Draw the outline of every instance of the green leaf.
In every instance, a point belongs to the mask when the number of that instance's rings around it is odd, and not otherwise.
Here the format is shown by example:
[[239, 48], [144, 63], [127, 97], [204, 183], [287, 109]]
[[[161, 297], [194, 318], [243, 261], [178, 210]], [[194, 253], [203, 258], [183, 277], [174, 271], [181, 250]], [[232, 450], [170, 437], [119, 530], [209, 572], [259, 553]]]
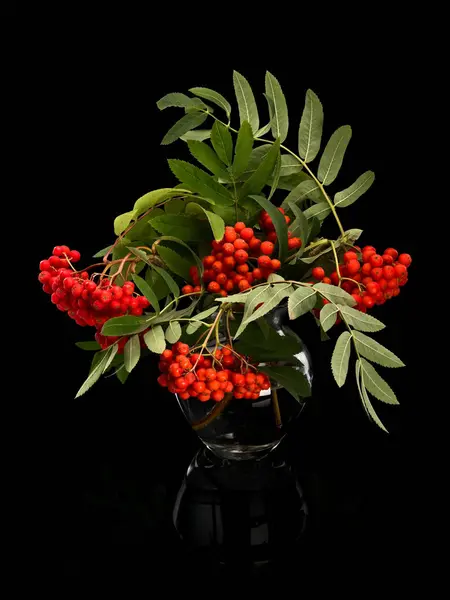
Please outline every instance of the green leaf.
[[229, 166], [231, 165], [233, 153], [233, 143], [231, 135], [227, 127], [217, 121], [215, 121], [211, 131], [211, 142], [216, 153], [222, 162]]
[[331, 363], [332, 372], [338, 386], [342, 387], [345, 382], [347, 374], [351, 348], [351, 342], [352, 336], [348, 331], [344, 331], [339, 337], [336, 343], [333, 353]]
[[166, 214], [177, 215], [181, 214], [184, 210], [186, 202], [186, 200], [182, 198], [177, 198], [177, 197], [172, 199], [164, 205], [164, 210]]
[[199, 211], [207, 217], [210, 226], [215, 240], [218, 241], [222, 240], [225, 232], [225, 223], [223, 219], [218, 215], [212, 212], [207, 210], [203, 207], [197, 203], [192, 202], [187, 205], [186, 210], [187, 212], [194, 211]]
[[158, 274], [165, 282], [170, 291], [171, 291], [176, 299], [180, 293], [179, 287], [171, 276], [163, 269], [153, 264], [148, 258], [145, 252], [141, 250], [135, 248], [129, 247], [128, 249], [142, 260], [158, 273]]
[[267, 374], [272, 379], [279, 383], [281, 387], [287, 390], [299, 403], [303, 397], [304, 398], [311, 396], [311, 387], [306, 378], [297, 368], [286, 366], [274, 366], [270, 367], [264, 366], [260, 366], [259, 369]]
[[245, 307], [244, 312], [241, 323], [239, 327], [236, 332], [235, 337], [239, 337], [239, 336], [245, 329], [248, 324], [248, 320], [253, 314], [258, 305], [266, 302], [270, 300], [272, 296], [272, 289], [270, 285], [257, 287], [251, 290], [246, 299]]
[[293, 156], [289, 154], [282, 154], [281, 157], [281, 172], [280, 174], [282, 177], [298, 173], [303, 169], [303, 165]]
[[279, 181], [280, 177], [281, 167], [281, 158], [279, 153], [277, 157], [277, 158], [273, 172], [272, 177], [271, 189], [268, 197], [269, 201], [273, 196], [278, 186]]
[[358, 331], [354, 331], [353, 336], [355, 340], [356, 347], [360, 354], [371, 361], [386, 367], [396, 368], [405, 366], [403, 362], [392, 352], [379, 343], [368, 336]]
[[92, 256], [95, 258], [99, 258], [103, 257], [107, 254], [109, 253], [112, 248], [112, 245], [109, 245], [109, 246], [99, 251], [95, 254]]
[[165, 337], [168, 342], [172, 344], [176, 343], [179, 339], [181, 337], [182, 331], [179, 321], [170, 321], [166, 329], [165, 333]]
[[244, 172], [248, 165], [253, 146], [253, 137], [252, 130], [248, 122], [244, 120], [239, 130], [236, 144], [235, 153], [232, 169], [233, 176], [237, 178]]
[[192, 130], [186, 133], [179, 137], [184, 141], [193, 140], [201, 141], [205, 141], [211, 137], [211, 129], [195, 129], [197, 130]]
[[288, 112], [286, 101], [280, 85], [278, 81], [270, 72], [266, 72], [265, 81], [265, 85], [266, 95], [272, 99], [274, 108], [274, 113], [271, 122], [271, 126], [272, 134], [275, 139], [279, 138], [281, 144], [286, 139], [289, 127]]
[[361, 381], [364, 387], [375, 397], [381, 401], [389, 404], [398, 405], [399, 403], [393, 391], [387, 383], [382, 378], [371, 364], [363, 358], [360, 359], [361, 367]]
[[308, 235], [309, 229], [308, 221], [301, 210], [294, 204], [289, 204], [290, 207], [295, 217], [295, 219], [290, 226], [289, 229], [291, 232], [293, 237], [299, 237], [302, 241], [302, 245], [301, 249], [303, 252], [306, 245], [306, 240]]
[[125, 336], [141, 332], [147, 328], [148, 317], [138, 317], [130, 315], [126, 315], [120, 317], [112, 318], [105, 322], [102, 329], [102, 334], [106, 336]]
[[274, 170], [279, 154], [279, 141], [277, 140], [272, 146], [253, 174], [246, 180], [239, 193], [240, 198], [244, 198], [249, 195], [255, 194], [259, 194], [268, 181]]
[[316, 302], [316, 291], [311, 287], [299, 286], [289, 298], [288, 303], [288, 313], [290, 319], [295, 319], [312, 310]]
[[[293, 189], [284, 200], [281, 207], [286, 207], [292, 203], [297, 203], [309, 198], [316, 202], [320, 202], [323, 198], [323, 196], [318, 184], [311, 179], [306, 179]], [[328, 204], [325, 205], [328, 207]]]
[[183, 278], [187, 282], [190, 278], [189, 271], [192, 265], [173, 250], [170, 248], [163, 246], [160, 243], [156, 248], [158, 254], [169, 269], [169, 270]]
[[255, 200], [270, 216], [274, 225], [278, 240], [279, 259], [283, 262], [288, 253], [287, 232], [288, 231], [286, 222], [284, 216], [269, 200], [262, 196], [252, 195], [251, 198]]
[[367, 392], [361, 379], [361, 367], [360, 362], [358, 359], [355, 366], [356, 370], [356, 380], [358, 388], [359, 393], [364, 407], [368, 415], [381, 429], [387, 433], [389, 433], [381, 421], [373, 408], [368, 396]]
[[168, 163], [173, 173], [180, 181], [188, 186], [192, 191], [196, 192], [219, 205], [230, 205], [235, 202], [226, 188], [214, 180], [214, 178], [201, 169], [184, 161], [173, 159], [169, 159]]
[[180, 245], [187, 250], [192, 257], [196, 264], [198, 271], [200, 277], [203, 273], [203, 264], [197, 255], [192, 249], [191, 247], [181, 240], [175, 237], [171, 236], [163, 236], [160, 238], [160, 242], [168, 241]]
[[329, 330], [336, 322], [339, 310], [339, 308], [330, 302], [329, 304], [324, 305], [320, 312], [320, 323], [322, 328], [325, 332]]
[[110, 364], [118, 350], [117, 344], [114, 344], [103, 351], [96, 353], [93, 358], [91, 370], [87, 378], [77, 393], [75, 397], [78, 398], [91, 388], [93, 384], [97, 381]]
[[101, 346], [95, 341], [81, 341], [83, 342], [79, 342], [75, 343], [76, 346], [81, 349], [87, 351], [97, 351], [101, 349]]
[[279, 180], [278, 188], [284, 190], [291, 191], [297, 187], [301, 183], [306, 180], [310, 179], [309, 175], [303, 172], [299, 172], [291, 175], [285, 176], [280, 177], [280, 182]]
[[159, 325], [155, 325], [157, 326], [152, 327], [148, 332], [144, 334], [144, 340], [147, 346], [150, 351], [155, 353], [160, 354], [166, 349], [166, 345], [163, 328]]
[[304, 213], [305, 216], [308, 220], [313, 217], [317, 218], [320, 221], [322, 221], [330, 214], [331, 210], [327, 202], [320, 202], [312, 206], [305, 210]]
[[284, 298], [289, 297], [293, 290], [292, 286], [288, 283], [282, 284], [271, 286], [272, 289], [266, 290], [264, 297], [260, 297], [259, 301], [264, 303], [260, 307], [251, 314], [244, 320], [242, 322], [238, 332], [241, 333], [249, 323], [268, 313], [280, 303]]
[[177, 320], [185, 317], [189, 318], [192, 314], [195, 308], [199, 301], [199, 297], [189, 305], [189, 306], [183, 309], [179, 310], [172, 310], [165, 313], [163, 312], [157, 317], [151, 318], [151, 326], [162, 323], [167, 323], [172, 320]]
[[[349, 307], [340, 305], [339, 307], [341, 314], [349, 325], [358, 330], [368, 332], [375, 332], [383, 329], [385, 325], [374, 317], [362, 312]], [[341, 302], [341, 300], [336, 300], [336, 302]]]
[[344, 304], [349, 306], [353, 306], [357, 303], [352, 296], [348, 293], [342, 289], [336, 286], [328, 284], [320, 283], [314, 284], [314, 289], [319, 292], [327, 299], [334, 303]]
[[130, 211], [117, 216], [114, 220], [114, 233], [118, 236], [124, 231], [125, 231], [134, 217], [134, 211]]
[[159, 314], [160, 309], [157, 297], [149, 285], [144, 279], [137, 275], [133, 275], [132, 278], [134, 282], [137, 286], [141, 292], [147, 299], [150, 303], [156, 314]]
[[161, 98], [157, 103], [158, 110], [163, 110], [169, 107], [194, 108], [197, 108], [198, 105], [193, 101], [193, 99], [184, 94], [180, 93], [169, 93]]
[[124, 350], [124, 363], [126, 371], [130, 373], [138, 363], [140, 356], [140, 341], [138, 335], [134, 335], [129, 339], [125, 345]]
[[193, 334], [194, 333], [200, 328], [204, 326], [203, 323], [202, 323], [198, 321], [193, 321], [189, 323], [186, 329], [186, 334], [189, 335]]
[[321, 229], [321, 222], [316, 217], [312, 217], [309, 221], [309, 228], [308, 237], [306, 242], [305, 245], [315, 240]]
[[164, 201], [173, 197], [181, 195], [188, 190], [169, 188], [163, 188], [161, 189], [154, 190], [145, 194], [137, 200], [134, 205], [134, 216], [136, 217], [144, 213], [157, 204], [164, 202]]
[[[254, 361], [274, 362], [282, 360], [292, 361], [292, 357], [303, 350], [302, 344], [297, 337], [293, 337], [289, 335], [281, 336], [268, 324], [267, 319], [263, 316], [247, 326], [244, 332], [239, 338], [235, 346], [237, 351], [245, 356], [251, 356]], [[236, 323], [234, 320], [231, 324], [231, 330], [234, 334], [233, 327]]]
[[246, 78], [236, 71], [233, 71], [233, 78], [234, 88], [238, 105], [241, 125], [246, 120], [250, 125], [253, 132], [257, 132], [259, 128], [259, 118], [258, 111], [254, 96], [250, 86]]
[[152, 220], [152, 226], [159, 232], [164, 235], [172, 235], [184, 241], [200, 241], [209, 237], [209, 229], [204, 221], [202, 221], [197, 218], [187, 214], [179, 214], [175, 215], [169, 214], [164, 214]]
[[306, 93], [305, 105], [300, 124], [299, 131], [299, 155], [306, 163], [310, 162], [316, 157], [319, 152], [322, 134], [323, 122], [323, 107], [318, 97], [312, 90], [308, 89]]
[[265, 135], [270, 131], [271, 127], [271, 122], [270, 122], [264, 126], [257, 131], [254, 135], [255, 139], [258, 138], [259, 138]]
[[325, 185], [331, 184], [336, 178], [341, 167], [345, 152], [352, 135], [352, 131], [350, 126], [346, 125], [339, 128], [333, 133], [321, 157], [318, 169], [318, 179]]
[[231, 110], [231, 106], [227, 100], [219, 93], [215, 91], [208, 88], [200, 87], [195, 87], [188, 90], [195, 95], [210, 101], [212, 102], [224, 110], [228, 118], [230, 118]]
[[227, 180], [229, 176], [225, 169], [225, 165], [224, 164], [210, 146], [203, 142], [197, 141], [188, 141], [187, 144], [192, 155], [204, 166], [215, 175], [220, 178]]
[[245, 293], [238, 293], [230, 296], [224, 297], [219, 297], [215, 299], [216, 302], [237, 303], [242, 303], [246, 302], [248, 296], [250, 291], [250, 287], [249, 291]]
[[267, 155], [270, 150], [272, 146], [271, 144], [264, 144], [264, 145], [253, 148], [252, 152], [251, 152], [248, 164], [245, 170], [240, 177], [240, 180], [245, 180], [249, 178], [255, 172]]
[[215, 305], [193, 316], [192, 319], [193, 321], [204, 320], [209, 317], [216, 313], [218, 309], [218, 305]]
[[117, 377], [122, 384], [124, 384], [128, 378], [129, 374], [126, 370], [123, 364], [122, 365], [122, 366], [115, 371], [115, 373]]
[[149, 268], [146, 273], [145, 280], [149, 285], [157, 297], [158, 301], [167, 297], [171, 293], [166, 283], [162, 277], [153, 269]]
[[202, 112], [195, 111], [197, 112], [190, 112], [186, 114], [172, 126], [166, 134], [161, 142], [162, 145], [167, 145], [172, 143], [189, 131], [202, 124], [206, 119], [208, 115]]
[[375, 175], [373, 171], [367, 171], [359, 177], [351, 186], [335, 195], [334, 200], [335, 207], [346, 207], [352, 204], [371, 187], [375, 179]]

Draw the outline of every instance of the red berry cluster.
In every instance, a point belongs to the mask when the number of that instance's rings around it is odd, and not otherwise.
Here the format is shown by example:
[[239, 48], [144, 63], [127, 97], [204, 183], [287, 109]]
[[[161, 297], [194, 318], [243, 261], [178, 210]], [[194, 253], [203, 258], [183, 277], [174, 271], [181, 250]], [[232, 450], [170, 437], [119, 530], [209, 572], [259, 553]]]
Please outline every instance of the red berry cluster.
[[[103, 349], [120, 339], [116, 337], [106, 337], [100, 334], [100, 330], [105, 322], [111, 318], [128, 314], [140, 316], [150, 303], [145, 296], [140, 296], [135, 293], [134, 283], [127, 281], [121, 286], [115, 284], [107, 276], [100, 280], [98, 284], [91, 280], [87, 271], [76, 271], [66, 267], [80, 260], [80, 253], [65, 246], [56, 246], [48, 260], [40, 261], [40, 272], [38, 279], [43, 285], [43, 291], [51, 295], [51, 300], [59, 310], [66, 312], [79, 326], [94, 326], [97, 330], [96, 339]], [[119, 352], [123, 350], [128, 338], [121, 338], [119, 345]]]
[[[356, 308], [364, 312], [376, 305], [382, 305], [388, 300], [400, 294], [400, 287], [404, 286], [408, 280], [408, 268], [413, 261], [409, 254], [399, 254], [395, 248], [387, 248], [382, 255], [377, 254], [376, 249], [372, 246], [366, 246], [362, 249], [355, 247], [358, 252], [350, 251], [343, 254], [344, 265], [339, 265], [339, 273], [342, 279], [341, 283], [337, 271], [332, 272], [329, 277], [325, 277], [325, 270], [321, 267], [317, 267], [312, 270], [312, 277], [324, 283], [336, 285], [340, 283], [342, 288], [353, 296], [357, 303]], [[361, 259], [357, 258], [359, 253]]]
[[[203, 258], [204, 271], [203, 280], [207, 284], [207, 289], [210, 293], [219, 294], [224, 297], [233, 292], [246, 290], [256, 281], [267, 280], [270, 274], [280, 269], [281, 265], [279, 260], [271, 257], [274, 251], [277, 238], [272, 221], [265, 211], [261, 215], [260, 223], [266, 235], [266, 239], [261, 239], [255, 235], [253, 228], [247, 227], [245, 223], [239, 222], [233, 226], [226, 226], [224, 237], [220, 242], [212, 241], [212, 254]], [[196, 267], [192, 267], [191, 276], [196, 288], [189, 285], [184, 286], [183, 293], [191, 293], [199, 290], [200, 279]], [[299, 238], [289, 238], [290, 248], [299, 248], [302, 242]], [[285, 215], [286, 223], [290, 221], [289, 217]], [[279, 209], [283, 214], [283, 209]]]
[[166, 349], [162, 354], [159, 364], [159, 368], [162, 374], [157, 378], [160, 386], [167, 387], [171, 393], [177, 393], [181, 399], [186, 400], [193, 396], [203, 402], [210, 400], [219, 402], [223, 399], [225, 394], [233, 392], [233, 396], [238, 399], [242, 398], [256, 400], [259, 396], [261, 391], [270, 389], [270, 383], [267, 375], [255, 370], [249, 370], [243, 360], [227, 346], [216, 350], [213, 357], [207, 357], [195, 353], [191, 354], [188, 344], [178, 342], [170, 349]]

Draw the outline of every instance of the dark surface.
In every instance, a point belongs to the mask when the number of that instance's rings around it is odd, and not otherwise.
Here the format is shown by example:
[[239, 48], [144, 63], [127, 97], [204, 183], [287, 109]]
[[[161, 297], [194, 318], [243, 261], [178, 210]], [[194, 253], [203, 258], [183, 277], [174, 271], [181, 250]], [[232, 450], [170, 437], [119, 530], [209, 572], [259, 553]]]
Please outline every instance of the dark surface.
[[[83, 261], [111, 241], [113, 216], [126, 211], [144, 192], [174, 183], [165, 158], [180, 157], [182, 142], [163, 148], [158, 143], [173, 120], [174, 112], [159, 113], [154, 103], [165, 93], [202, 85], [216, 89], [232, 100], [232, 68], [236, 68], [250, 79], [255, 91], [261, 95], [266, 67], [278, 77], [287, 96], [292, 126], [288, 142], [294, 148], [305, 88], [315, 89], [325, 109], [325, 138], [339, 125], [350, 123], [354, 133], [339, 180], [344, 188], [365, 170], [374, 169], [377, 179], [373, 189], [353, 206], [342, 211], [344, 226], [364, 229], [362, 243], [384, 248], [391, 245], [414, 256], [410, 280], [399, 297], [372, 312], [388, 325], [377, 337], [406, 362], [407, 369], [383, 371], [400, 399], [401, 407], [375, 406], [391, 433], [387, 437], [366, 419], [352, 378], [341, 391], [334, 385], [329, 366], [333, 342], [320, 343], [314, 324], [307, 319], [300, 332], [313, 354], [315, 373], [314, 395], [282, 450], [299, 474], [311, 512], [309, 535], [284, 565], [255, 574], [261, 581], [291, 581], [338, 569], [344, 582], [362, 573], [370, 580], [376, 574], [401, 576], [395, 566], [399, 561], [413, 567], [423, 551], [421, 540], [427, 525], [424, 503], [425, 457], [423, 392], [425, 371], [416, 322], [421, 318], [417, 301], [422, 278], [418, 259], [420, 218], [409, 208], [417, 193], [415, 179], [401, 175], [410, 171], [417, 130], [412, 125], [420, 105], [422, 91], [416, 87], [414, 57], [402, 58], [402, 77], [398, 77], [396, 58], [369, 57], [374, 76], [367, 78], [357, 59], [347, 55], [326, 75], [313, 63], [306, 65], [286, 55], [219, 61], [189, 66], [163, 58], [155, 44], [144, 53], [134, 47], [124, 54], [120, 41], [102, 46], [91, 39], [65, 39], [67, 31], [42, 37], [28, 54], [23, 77], [33, 94], [32, 104], [21, 98], [26, 114], [29, 189], [37, 190], [40, 204], [35, 213], [40, 233], [33, 246], [33, 269], [59, 242], [81, 251]], [[31, 406], [33, 482], [30, 486], [33, 520], [39, 531], [31, 543], [38, 546], [44, 578], [67, 577], [69, 582], [88, 577], [113, 582], [124, 579], [184, 586], [199, 590], [218, 570], [184, 550], [170, 522], [173, 503], [185, 471], [200, 444], [172, 398], [156, 387], [154, 364], [142, 363], [123, 388], [114, 378], [100, 382], [82, 399], [73, 399], [88, 370], [88, 355], [75, 347], [73, 342], [89, 338], [89, 330], [79, 328], [52, 306], [35, 281], [35, 384], [45, 387], [45, 394]], [[330, 217], [327, 232], [336, 233]], [[316, 585], [327, 584], [320, 576]]]

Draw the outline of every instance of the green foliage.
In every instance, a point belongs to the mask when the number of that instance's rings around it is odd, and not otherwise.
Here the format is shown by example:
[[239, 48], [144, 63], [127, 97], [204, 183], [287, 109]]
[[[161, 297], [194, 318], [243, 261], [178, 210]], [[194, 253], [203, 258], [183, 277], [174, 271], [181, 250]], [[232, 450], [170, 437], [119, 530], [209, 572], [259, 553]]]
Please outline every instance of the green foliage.
[[186, 242], [190, 241], [195, 242], [206, 238], [209, 234], [209, 229], [205, 222], [191, 215], [185, 214], [164, 214], [152, 220], [152, 225], [159, 233], [176, 237]]
[[220, 160], [228, 166], [231, 165], [233, 153], [233, 143], [231, 135], [227, 127], [217, 121], [213, 125], [211, 132], [211, 142], [216, 153]]
[[399, 403], [393, 391], [377, 372], [373, 366], [363, 358], [360, 359], [361, 373], [361, 381], [364, 387], [366, 387], [369, 392], [379, 400], [385, 403], [392, 404], [399, 404]]
[[320, 324], [324, 332], [328, 331], [336, 322], [339, 310], [337, 306], [331, 303], [324, 305], [320, 312]]
[[[320, 202], [323, 198], [322, 194], [318, 185], [315, 181], [309, 178], [302, 182], [292, 190], [284, 200], [281, 207], [285, 208], [293, 203], [298, 203], [303, 201], [309, 198], [316, 202]], [[329, 206], [325, 203], [327, 207]]]
[[256, 306], [257, 304], [262, 303], [259, 307], [246, 317], [242, 322], [236, 334], [236, 338], [241, 333], [249, 323], [261, 317], [269, 312], [279, 304], [284, 298], [289, 297], [293, 290], [292, 286], [288, 283], [284, 284], [270, 285], [266, 287], [262, 286], [263, 290], [265, 290], [262, 294], [258, 293], [261, 288], [256, 288], [252, 290], [246, 299], [247, 302], [251, 302], [253, 292], [256, 296], [256, 290], [258, 290]]
[[235, 344], [235, 348], [241, 354], [250, 356], [256, 361], [274, 362], [282, 360], [286, 360], [291, 361], [293, 356], [302, 351], [302, 346], [297, 337], [286, 336], [282, 337], [269, 325], [264, 316], [251, 323], [249, 323]]
[[164, 351], [166, 347], [166, 343], [163, 329], [161, 325], [154, 325], [149, 331], [144, 334], [144, 340], [149, 350], [154, 353], [160, 354]]
[[209, 175], [199, 168], [184, 161], [171, 158], [168, 162], [171, 169], [174, 174], [180, 181], [188, 186], [192, 191], [196, 192], [209, 199], [214, 203], [221, 205], [229, 205], [234, 203], [233, 198], [225, 187], [217, 182]]
[[185, 280], [189, 280], [189, 270], [192, 264], [183, 258], [172, 249], [163, 245], [159, 244], [156, 248], [158, 254], [161, 258], [170, 271], [181, 277], [181, 278]]
[[336, 178], [341, 167], [346, 149], [351, 138], [352, 132], [351, 127], [347, 125], [341, 127], [333, 133], [323, 153], [319, 163], [318, 172], [318, 179], [325, 185], [331, 184]]
[[238, 105], [241, 125], [246, 120], [250, 125], [253, 132], [257, 132], [259, 128], [259, 117], [256, 102], [250, 86], [246, 78], [236, 71], [234, 70], [233, 77], [234, 88]]
[[115, 218], [114, 223], [114, 233], [118, 236], [124, 231], [125, 231], [131, 222], [134, 216], [134, 211], [130, 211], [120, 215]]
[[329, 214], [330, 214], [331, 210], [327, 202], [320, 202], [317, 204], [315, 204], [304, 211], [304, 215], [308, 220], [313, 217], [314, 217], [320, 221], [324, 220]]
[[76, 346], [81, 349], [87, 351], [96, 351], [101, 349], [100, 345], [95, 341], [83, 341], [75, 343]]
[[184, 141], [195, 140], [200, 141], [204, 141], [211, 138], [211, 129], [196, 129], [187, 132], [179, 137]]
[[[346, 306], [338, 305], [342, 316], [348, 324], [359, 331], [370, 332], [375, 332], [384, 328], [385, 326], [381, 321], [370, 315]], [[339, 303], [343, 301], [337, 298], [336, 298], [335, 302]]]
[[238, 133], [235, 151], [235, 154], [232, 167], [233, 176], [237, 178], [243, 173], [248, 166], [253, 146], [253, 137], [252, 130], [248, 122], [244, 121], [241, 126]]
[[130, 373], [134, 369], [138, 362], [140, 358], [140, 340], [138, 335], [133, 335], [129, 339], [125, 345], [124, 350], [124, 365], [127, 372]]
[[271, 176], [277, 161], [279, 153], [279, 141], [277, 140], [271, 147], [259, 165], [251, 176], [246, 180], [239, 193], [240, 198], [244, 198], [249, 195], [255, 194], [259, 194], [268, 181], [269, 177]]
[[201, 164], [218, 177], [223, 179], [228, 180], [229, 176], [226, 170], [225, 164], [220, 160], [218, 156], [210, 146], [206, 143], [194, 140], [186, 142], [191, 153]]
[[147, 299], [150, 303], [156, 314], [159, 314], [160, 311], [158, 299], [151, 287], [144, 279], [137, 275], [133, 275], [132, 278], [134, 282], [137, 286], [140, 291]]
[[289, 228], [291, 232], [293, 237], [299, 237], [303, 242], [302, 246], [300, 249], [300, 256], [304, 251], [306, 245], [305, 243], [308, 235], [309, 229], [308, 221], [301, 210], [294, 204], [290, 204], [289, 207], [295, 218]]
[[161, 142], [162, 145], [168, 145], [180, 138], [184, 134], [202, 124], [206, 120], [207, 116], [205, 113], [196, 111], [197, 112], [190, 112], [186, 114], [174, 124], [164, 136]]
[[331, 364], [332, 372], [338, 386], [342, 387], [345, 382], [347, 374], [351, 348], [351, 344], [352, 336], [348, 331], [344, 331], [339, 337], [337, 341], [333, 352]]
[[175, 321], [170, 321], [165, 331], [165, 337], [167, 341], [171, 344], [175, 343], [181, 338], [182, 330], [179, 321], [173, 320]]
[[267, 211], [273, 222], [278, 239], [279, 260], [282, 261], [286, 258], [288, 251], [287, 238], [287, 225], [283, 215], [278, 210], [269, 200], [262, 196], [252, 195], [251, 198], [255, 200], [263, 209]]
[[388, 434], [388, 431], [379, 418], [374, 409], [370, 401], [366, 390], [364, 386], [364, 382], [361, 377], [361, 365], [360, 360], [357, 360], [355, 365], [356, 373], [356, 380], [358, 388], [359, 394], [366, 412], [370, 419], [371, 419], [384, 431]]
[[393, 368], [405, 366], [403, 362], [393, 353], [382, 345], [368, 336], [358, 331], [354, 331], [353, 336], [355, 340], [355, 344], [356, 348], [361, 355], [370, 360], [383, 366]]
[[210, 226], [215, 240], [219, 241], [223, 238], [225, 230], [225, 223], [223, 219], [218, 215], [212, 212], [207, 210], [203, 207], [197, 203], [192, 202], [187, 205], [186, 210], [188, 212], [194, 212], [195, 215], [199, 213], [206, 216]]
[[106, 336], [123, 336], [130, 335], [144, 331], [147, 327], [148, 317], [138, 317], [130, 315], [126, 315], [120, 317], [112, 318], [105, 322], [102, 328], [102, 334]]
[[295, 319], [305, 314], [314, 308], [316, 301], [316, 292], [313, 287], [299, 286], [292, 295], [290, 295], [288, 302], [288, 313], [290, 319]]
[[219, 93], [215, 91], [208, 88], [200, 87], [189, 88], [190, 92], [195, 95], [210, 101], [212, 102], [224, 110], [228, 118], [230, 118], [231, 112], [231, 106], [227, 100]]
[[[356, 302], [352, 296], [344, 290], [336, 286], [328, 284], [320, 283], [314, 284], [314, 289], [322, 295], [331, 302], [349, 306], [355, 306]], [[368, 316], [362, 313], [360, 314], [364, 316]], [[353, 311], [356, 312], [359, 314], [359, 311]]]
[[169, 93], [163, 97], [157, 102], [157, 106], [159, 110], [163, 110], [170, 107], [191, 108], [197, 108], [197, 106], [193, 99], [184, 94], [180, 93]]
[[98, 352], [94, 355], [90, 372], [86, 380], [76, 394], [76, 398], [78, 398], [91, 388], [92, 386], [108, 368], [118, 350], [117, 344], [114, 344], [103, 351]]
[[308, 89], [306, 93], [305, 105], [300, 124], [299, 131], [299, 155], [307, 163], [313, 161], [319, 152], [322, 134], [323, 122], [323, 107], [318, 97], [312, 90]]
[[367, 171], [358, 178], [352, 185], [341, 192], [337, 193], [334, 198], [334, 203], [336, 207], [346, 207], [352, 204], [371, 187], [375, 179], [375, 175], [373, 171]]
[[290, 175], [299, 173], [303, 169], [303, 165], [299, 162], [297, 158], [289, 154], [281, 154], [281, 169], [280, 176], [283, 177]]
[[265, 78], [265, 87], [266, 95], [272, 100], [273, 106], [273, 115], [271, 119], [271, 128], [273, 137], [283, 143], [287, 136], [289, 125], [287, 103], [278, 80], [268, 71]]
[[284, 388], [299, 402], [304, 398], [311, 396], [311, 388], [304, 374], [299, 371], [297, 367], [283, 366], [260, 366], [259, 369], [264, 372], [273, 380], [279, 383], [280, 386]]

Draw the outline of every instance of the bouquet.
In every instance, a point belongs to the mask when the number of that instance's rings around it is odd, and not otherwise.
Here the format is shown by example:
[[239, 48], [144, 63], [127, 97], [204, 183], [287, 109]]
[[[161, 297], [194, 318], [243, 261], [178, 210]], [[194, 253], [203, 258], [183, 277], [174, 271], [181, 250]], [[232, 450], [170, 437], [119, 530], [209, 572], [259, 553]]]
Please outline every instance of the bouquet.
[[[374, 183], [374, 172], [366, 171], [344, 190], [336, 181], [353, 131], [347, 124], [338, 128], [324, 145], [322, 141], [324, 113], [320, 100], [311, 89], [306, 92], [305, 104], [298, 130], [298, 145], [293, 150], [285, 145], [289, 127], [287, 102], [277, 79], [267, 71], [265, 82], [268, 121], [262, 127], [254, 95], [247, 79], [235, 71], [233, 75], [238, 114], [220, 93], [200, 86], [189, 89], [190, 95], [170, 92], [156, 103], [160, 110], [175, 109], [183, 113], [163, 138], [162, 144], [185, 143], [192, 156], [192, 162], [169, 158], [169, 167], [177, 182], [171, 187], [149, 191], [114, 220], [115, 241], [95, 255], [97, 262], [79, 269], [80, 253], [64, 245], [55, 247], [50, 257], [40, 262], [39, 282], [57, 308], [81, 326], [95, 329], [94, 339], [76, 344], [83, 350], [95, 351], [89, 374], [76, 396], [81, 396], [104, 374], [112, 371], [123, 384], [142, 356], [157, 354], [161, 373], [157, 382], [182, 400], [192, 399], [210, 404], [254, 401], [274, 384], [282, 387], [299, 401], [310, 393], [299, 367], [276, 359], [285, 341], [273, 332], [266, 316], [284, 302], [291, 320], [312, 314], [323, 340], [329, 339], [328, 332], [336, 330], [336, 340], [331, 357], [331, 372], [338, 386], [345, 385], [351, 353], [355, 355], [355, 376], [362, 404], [368, 416], [385, 431], [368, 394], [387, 404], [399, 404], [394, 392], [372, 364], [393, 368], [404, 366], [399, 358], [370, 336], [385, 327], [373, 314], [378, 306], [399, 295], [408, 278], [411, 256], [390, 247], [379, 253], [373, 245], [358, 245], [361, 229], [343, 229], [340, 213], [361, 197]], [[328, 216], [335, 220], [336, 239], [322, 237], [321, 227]]]

